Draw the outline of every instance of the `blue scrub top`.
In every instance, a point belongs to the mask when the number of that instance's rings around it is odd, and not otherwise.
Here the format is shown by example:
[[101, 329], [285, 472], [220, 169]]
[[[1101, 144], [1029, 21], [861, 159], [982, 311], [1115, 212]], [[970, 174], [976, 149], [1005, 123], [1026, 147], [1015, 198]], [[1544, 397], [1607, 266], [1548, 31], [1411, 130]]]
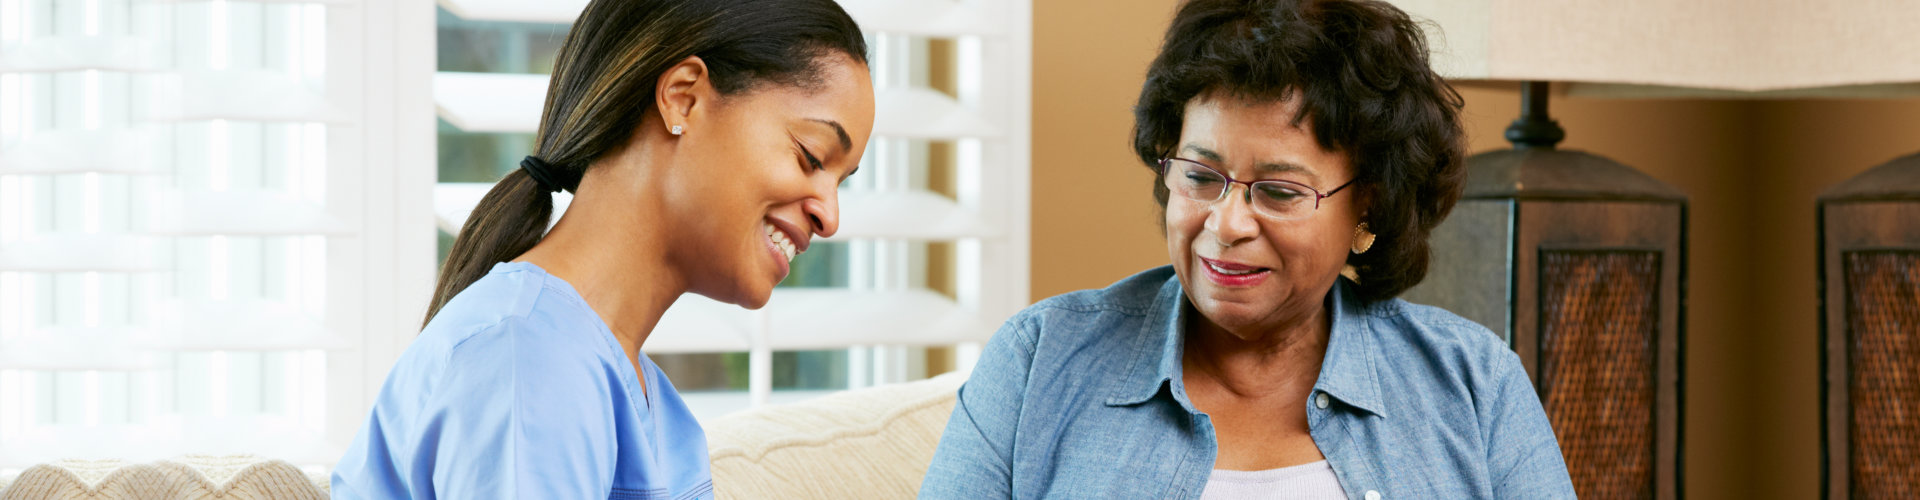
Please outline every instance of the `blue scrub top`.
[[651, 360], [641, 356], [645, 387], [612, 333], [569, 284], [528, 263], [499, 263], [490, 273], [451, 299], [403, 353], [384, 384], [368, 420], [334, 470], [331, 483], [332, 498], [490, 499], [494, 498], [589, 499], [712, 499], [712, 487], [705, 434], [668, 380]]

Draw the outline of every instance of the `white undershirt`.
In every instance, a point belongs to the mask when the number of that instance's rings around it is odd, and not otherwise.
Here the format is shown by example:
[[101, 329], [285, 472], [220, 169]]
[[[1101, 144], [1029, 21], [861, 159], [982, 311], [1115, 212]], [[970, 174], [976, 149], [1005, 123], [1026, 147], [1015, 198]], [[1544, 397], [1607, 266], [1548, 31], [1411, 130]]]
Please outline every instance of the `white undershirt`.
[[1203, 500], [1302, 500], [1343, 499], [1347, 498], [1329, 463], [1324, 460], [1317, 462], [1275, 469], [1256, 471], [1214, 470], [1199, 499]]

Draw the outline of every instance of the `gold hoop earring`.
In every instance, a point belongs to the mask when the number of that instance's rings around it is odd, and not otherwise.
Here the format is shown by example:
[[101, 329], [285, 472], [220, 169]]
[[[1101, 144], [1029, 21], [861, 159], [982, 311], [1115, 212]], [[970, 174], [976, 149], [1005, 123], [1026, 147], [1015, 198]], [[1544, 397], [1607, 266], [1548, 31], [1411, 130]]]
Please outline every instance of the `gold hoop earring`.
[[1351, 243], [1351, 250], [1354, 255], [1362, 254], [1369, 250], [1375, 241], [1376, 235], [1370, 232], [1367, 224], [1363, 222], [1357, 227]]

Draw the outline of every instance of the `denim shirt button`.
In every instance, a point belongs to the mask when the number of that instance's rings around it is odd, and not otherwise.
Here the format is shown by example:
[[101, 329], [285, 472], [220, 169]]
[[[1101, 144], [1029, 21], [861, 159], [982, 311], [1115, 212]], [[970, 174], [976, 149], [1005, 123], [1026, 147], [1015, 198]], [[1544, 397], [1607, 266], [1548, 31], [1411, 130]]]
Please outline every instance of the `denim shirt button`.
[[1364, 496], [1365, 500], [1379, 500], [1383, 497], [1378, 491], [1370, 490], [1365, 492]]
[[[1321, 409], [1326, 409], [1330, 403], [1330, 399], [1328, 395], [1324, 393], [1319, 393], [1315, 399], [1315, 405]], [[1370, 498], [1367, 500], [1377, 500], [1377, 498]]]

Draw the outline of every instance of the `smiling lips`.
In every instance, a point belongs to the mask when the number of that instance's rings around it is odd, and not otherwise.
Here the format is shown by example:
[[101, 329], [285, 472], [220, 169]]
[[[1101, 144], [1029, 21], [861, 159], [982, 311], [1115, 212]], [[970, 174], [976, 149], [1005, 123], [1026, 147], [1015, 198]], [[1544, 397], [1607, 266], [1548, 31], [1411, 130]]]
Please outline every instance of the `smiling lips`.
[[1266, 280], [1271, 274], [1271, 269], [1232, 262], [1209, 259], [1201, 257], [1202, 267], [1209, 280], [1217, 285], [1231, 287], [1247, 287], [1256, 285]]
[[790, 262], [800, 251], [797, 246], [786, 233], [771, 223], [763, 223], [765, 233], [786, 260]]
[[766, 248], [777, 264], [778, 280], [784, 280], [791, 272], [791, 261], [800, 253], [805, 252], [807, 244], [804, 240], [796, 242], [794, 236], [770, 220], [763, 222], [763, 231], [765, 235]]

